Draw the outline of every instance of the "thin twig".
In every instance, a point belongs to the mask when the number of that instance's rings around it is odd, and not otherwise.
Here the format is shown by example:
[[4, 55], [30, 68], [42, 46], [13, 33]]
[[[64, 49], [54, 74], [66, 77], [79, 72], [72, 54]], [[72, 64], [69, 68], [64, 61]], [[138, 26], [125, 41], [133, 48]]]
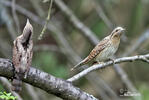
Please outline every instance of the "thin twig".
[[28, 93], [32, 99], [33, 100], [40, 100], [40, 97], [39, 99], [40, 95], [40, 93], [39, 95], [37, 91], [35, 91], [34, 87], [29, 84], [25, 84], [25, 88], [26, 88]]
[[12, 0], [12, 12], [13, 18], [17, 28], [17, 32], [20, 33], [21, 33], [20, 29], [20, 25], [18, 17], [16, 13], [16, 8], [15, 10], [16, 6], [15, 8], [16, 0]]
[[77, 18], [71, 10], [72, 9], [69, 9], [65, 3], [61, 0], [54, 0], [56, 4], [60, 9], [61, 10], [62, 10], [65, 15], [68, 16], [69, 19], [75, 27], [83, 33], [86, 38], [88, 38], [95, 46], [99, 41], [100, 40], [96, 37], [95, 33], [94, 33], [85, 25]]
[[[7, 10], [3, 5], [4, 4], [0, 4], [0, 8], [1, 10], [0, 14], [3, 22], [5, 23], [9, 34], [11, 38], [11, 40], [14, 40], [16, 36], [16, 32], [14, 27], [13, 26], [12, 20], [10, 15], [9, 14]], [[11, 1], [10, 3], [10, 8], [11, 6]]]
[[46, 22], [41, 32], [41, 33], [38, 38], [40, 41], [42, 38], [44, 33], [45, 33], [48, 23], [50, 19], [52, 6], [53, 2], [53, 0], [51, 0], [49, 7], [48, 14], [47, 19], [46, 17]]
[[[109, 62], [106, 62], [102, 64], [94, 65], [84, 70], [78, 74], [74, 76], [73, 77], [68, 79], [67, 81], [73, 82], [74, 81], [79, 79], [84, 76], [93, 71], [101, 68], [106, 67], [113, 64], [113, 62], [111, 61], [107, 61]], [[146, 59], [149, 58], [149, 54], [145, 54], [147, 55], [140, 55], [129, 57], [125, 57], [119, 58], [114, 60], [115, 64], [118, 63], [125, 62], [129, 62], [138, 60], [142, 60], [147, 62], [147, 63], [149, 62], [143, 59], [146, 58]]]
[[46, 12], [41, 8], [43, 7], [39, 4], [41, 4], [40, 0], [30, 0], [30, 1], [36, 12], [41, 18], [44, 18], [45, 16], [44, 12]]
[[136, 40], [132, 40], [133, 44], [132, 43], [129, 47], [128, 45], [128, 48], [124, 54], [121, 55], [123, 56], [127, 56], [131, 54], [133, 53], [131, 52], [133, 52], [141, 46], [141, 44], [145, 43], [143, 42], [149, 39], [149, 29], [146, 30], [146, 31], [141, 34], [141, 36], [138, 36], [140, 37]]
[[113, 29], [113, 25], [114, 26], [112, 23], [105, 14], [103, 10], [100, 6], [96, 0], [93, 1], [94, 7], [97, 13], [103, 21], [108, 27], [109, 29]]
[[[105, 11], [104, 12], [105, 8], [103, 11], [103, 6], [100, 6], [102, 5], [98, 2], [97, 1], [99, 0], [95, 0], [93, 1], [94, 7], [95, 9], [100, 18], [102, 19], [105, 24], [106, 26], [107, 24], [107, 27], [111, 30], [116, 26], [115, 22], [110, 19], [106, 16]], [[122, 34], [121, 40], [123, 41], [127, 41], [127, 38], [125, 34], [123, 36]]]

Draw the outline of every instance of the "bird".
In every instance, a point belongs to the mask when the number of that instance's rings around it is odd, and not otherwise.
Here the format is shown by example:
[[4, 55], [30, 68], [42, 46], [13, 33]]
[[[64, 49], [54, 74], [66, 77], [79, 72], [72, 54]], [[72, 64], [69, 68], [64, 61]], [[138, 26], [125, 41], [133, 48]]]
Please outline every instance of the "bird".
[[12, 58], [14, 69], [14, 76], [12, 81], [12, 85], [11, 89], [14, 91], [19, 92], [23, 89], [21, 87], [22, 83], [22, 80], [24, 76], [25, 78], [27, 74], [31, 65], [33, 52], [33, 42], [32, 38], [33, 32], [33, 28], [28, 19], [27, 18], [27, 22], [24, 28], [23, 33], [14, 40], [13, 53], [13, 58]]
[[119, 46], [120, 42], [120, 38], [125, 29], [121, 27], [116, 27], [111, 33], [111, 34], [107, 36], [99, 42], [89, 54], [88, 56], [72, 68], [71, 71], [75, 69], [91, 62], [95, 62], [98, 63], [111, 59], [109, 60], [115, 61], [110, 58], [116, 53], [116, 52]]

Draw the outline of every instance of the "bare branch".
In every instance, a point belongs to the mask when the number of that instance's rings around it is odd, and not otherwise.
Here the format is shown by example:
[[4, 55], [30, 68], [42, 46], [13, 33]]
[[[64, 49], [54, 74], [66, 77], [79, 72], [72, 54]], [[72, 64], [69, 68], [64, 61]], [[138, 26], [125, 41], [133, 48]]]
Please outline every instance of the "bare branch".
[[31, 3], [37, 14], [42, 18], [44, 18], [45, 17], [44, 10], [43, 10], [41, 5], [39, 4], [41, 4], [40, 0], [35, 0], [37, 1], [33, 0], [30, 0]]
[[[13, 22], [10, 15], [7, 10], [3, 5], [4, 4], [0, 4], [0, 8], [1, 10], [0, 14], [2, 19], [2, 23], [5, 23], [9, 34], [11, 38], [11, 40], [14, 40], [16, 36], [16, 32], [14, 27], [13, 26]], [[11, 1], [10, 3], [10, 8], [11, 6]]]
[[25, 84], [25, 86], [27, 90], [28, 93], [32, 99], [33, 100], [40, 100], [40, 94], [38, 94], [36, 90], [34, 90], [33, 86], [32, 86], [29, 84]]
[[148, 29], [142, 33], [137, 40], [135, 40], [137, 39], [133, 40], [133, 44], [129, 46], [125, 53], [121, 55], [124, 56], [128, 56], [129, 55], [138, 48], [139, 48], [141, 44], [142, 44], [147, 40], [149, 39], [149, 29]]
[[[106, 62], [102, 64], [94, 65], [88, 68], [76, 75], [71, 78], [70, 77], [67, 81], [73, 82], [73, 81], [77, 80], [82, 77], [95, 70], [106, 67], [113, 64], [113, 61], [109, 61], [107, 62]], [[129, 57], [124, 57], [116, 59], [114, 61], [115, 65], [117, 63], [125, 62], [129, 62], [133, 61], [140, 60], [144, 61], [148, 63], [148, 60], [144, 60], [148, 58], [149, 58], [149, 54], [145, 54], [147, 55], [140, 55]]]
[[[30, 67], [30, 69], [28, 73], [26, 78], [23, 78], [23, 81], [30, 84], [43, 90], [47, 92], [55, 95], [61, 98], [69, 100], [99, 100], [97, 99], [91, 95], [87, 94], [89, 93], [84, 92], [78, 88], [73, 86], [72, 84], [66, 81], [59, 78], [57, 78], [47, 73], [41, 71], [32, 67]], [[0, 58], [0, 76], [4, 76], [5, 77], [10, 78], [12, 77], [14, 73], [13, 72], [14, 69], [13, 68], [12, 62], [8, 59], [6, 59]]]
[[146, 57], [142, 57], [142, 61], [149, 63], [149, 61]]
[[15, 8], [16, 0], [12, 0], [12, 12], [13, 18], [17, 28], [17, 32], [20, 33], [21, 33], [20, 27], [20, 23], [18, 17], [16, 13], [16, 8], [15, 10], [16, 6]]
[[54, 0], [57, 5], [60, 9], [61, 10], [63, 11], [66, 16], [68, 16], [69, 19], [76, 28], [82, 32], [84, 36], [88, 38], [95, 46], [99, 41], [98, 39], [92, 31], [86, 26], [75, 16], [71, 10], [71, 9], [68, 8], [66, 4], [65, 6], [65, 3], [61, 0]]
[[38, 39], [41, 40], [44, 33], [45, 33], [48, 23], [50, 19], [51, 15], [50, 16], [52, 8], [53, 0], [51, 0], [50, 3], [48, 13], [48, 15], [46, 19], [46, 22], [42, 30], [40, 35], [39, 35]]
[[113, 24], [108, 18], [105, 14], [103, 10], [100, 6], [96, 0], [94, 0], [93, 5], [94, 3], [94, 7], [97, 13], [104, 22], [108, 27], [109, 29], [113, 29], [114, 24], [113, 26]]

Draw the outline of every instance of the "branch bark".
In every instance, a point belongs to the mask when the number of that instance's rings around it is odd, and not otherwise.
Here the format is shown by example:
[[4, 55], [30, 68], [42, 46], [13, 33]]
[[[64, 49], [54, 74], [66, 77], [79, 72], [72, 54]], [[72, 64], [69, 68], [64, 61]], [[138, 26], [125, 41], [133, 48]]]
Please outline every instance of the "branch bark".
[[[51, 94], [53, 94], [61, 98], [68, 100], [98, 100], [98, 99], [91, 95], [85, 92], [84, 92], [78, 88], [73, 86], [72, 84], [62, 79], [58, 78], [55, 77], [47, 73], [41, 71], [32, 67], [31, 67], [28, 73], [26, 78], [23, 78], [23, 81], [30, 84], [43, 90]], [[11, 78], [13, 75], [14, 70], [12, 62], [8, 59], [6, 59], [0, 58], [0, 76], [5, 76], [3, 77]]]
[[[68, 79], [67, 81], [68, 81], [72, 82], [77, 80], [91, 72], [98, 69], [106, 67], [113, 64], [113, 61], [109, 61], [101, 64], [95, 65], [94, 65], [84, 70], [78, 74], [74, 76], [73, 77]], [[129, 62], [139, 60], [149, 63], [148, 57], [149, 59], [149, 54], [145, 54], [147, 55], [138, 55], [130, 57], [124, 57], [116, 59], [114, 61], [115, 64], [123, 62]]]

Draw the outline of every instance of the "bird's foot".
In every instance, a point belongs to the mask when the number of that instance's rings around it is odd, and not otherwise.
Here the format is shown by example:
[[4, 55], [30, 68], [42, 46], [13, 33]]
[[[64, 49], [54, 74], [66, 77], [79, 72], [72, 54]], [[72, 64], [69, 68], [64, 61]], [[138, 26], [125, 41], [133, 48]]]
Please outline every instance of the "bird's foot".
[[30, 67], [26, 69], [24, 75], [25, 80], [26, 79], [29, 71], [30, 69]]
[[108, 59], [113, 62], [114, 65], [115, 63], [114, 59], [110, 58]]
[[92, 65], [101, 64], [105, 63], [104, 62], [94, 61]]
[[27, 78], [27, 74], [25, 74], [24, 76], [25, 80]]
[[24, 74], [24, 77], [26, 80], [28, 72], [27, 70]]

